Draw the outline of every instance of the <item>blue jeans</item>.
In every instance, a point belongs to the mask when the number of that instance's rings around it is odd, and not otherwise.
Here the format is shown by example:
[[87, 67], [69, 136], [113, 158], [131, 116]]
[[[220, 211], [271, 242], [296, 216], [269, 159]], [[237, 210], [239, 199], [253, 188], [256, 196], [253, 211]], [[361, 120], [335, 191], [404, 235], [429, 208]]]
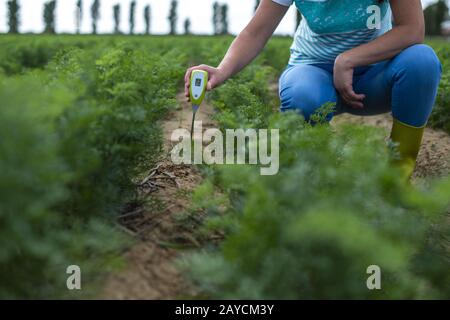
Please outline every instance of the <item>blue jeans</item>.
[[333, 64], [302, 65], [288, 66], [280, 78], [281, 111], [298, 110], [308, 120], [315, 111], [327, 102], [336, 103], [336, 111], [328, 116], [329, 121], [335, 115], [343, 113], [349, 113], [357, 115], [374, 115], [391, 111], [394, 118], [406, 124], [416, 127], [421, 127], [426, 124], [431, 113], [436, 97], [442, 71], [442, 67], [433, 49], [426, 45], [418, 44], [404, 50], [392, 59], [369, 66], [361, 67], [355, 69], [353, 86], [356, 93], [366, 95], [363, 109], [355, 109], [345, 104], [334, 87], [333, 78]]

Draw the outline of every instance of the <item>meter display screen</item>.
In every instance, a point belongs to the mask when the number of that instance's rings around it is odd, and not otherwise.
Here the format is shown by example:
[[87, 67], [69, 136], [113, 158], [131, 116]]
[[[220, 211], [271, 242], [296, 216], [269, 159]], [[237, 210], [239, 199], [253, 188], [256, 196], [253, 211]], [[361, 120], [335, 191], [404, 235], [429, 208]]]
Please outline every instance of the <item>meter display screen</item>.
[[196, 79], [195, 81], [195, 85], [196, 87], [200, 87], [202, 82], [201, 79]]

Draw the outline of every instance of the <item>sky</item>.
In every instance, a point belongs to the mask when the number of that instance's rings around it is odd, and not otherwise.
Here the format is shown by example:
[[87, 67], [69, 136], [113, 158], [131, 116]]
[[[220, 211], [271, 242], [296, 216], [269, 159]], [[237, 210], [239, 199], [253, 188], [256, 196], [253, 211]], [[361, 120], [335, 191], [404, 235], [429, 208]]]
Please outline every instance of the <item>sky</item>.
[[[191, 32], [195, 33], [206, 34], [212, 33], [212, 5], [215, 0], [179, 0], [178, 19], [177, 32], [183, 32], [183, 25], [186, 18], [191, 18]], [[170, 28], [167, 19], [171, 0], [137, 0], [136, 23], [135, 32], [140, 33], [144, 31], [143, 9], [147, 4], [151, 4], [152, 12], [151, 32], [157, 34], [167, 34]], [[227, 3], [229, 7], [229, 31], [235, 35], [241, 31], [252, 17], [255, 4], [255, 0], [219, 0], [218, 3]], [[21, 8], [21, 21], [20, 32], [42, 32], [44, 25], [42, 17], [43, 5], [47, 0], [20, 0]], [[101, 0], [100, 17], [98, 28], [99, 33], [112, 33], [114, 23], [112, 6], [121, 3], [121, 31], [128, 32], [129, 0]], [[77, 0], [58, 0], [56, 11], [56, 32], [61, 33], [75, 33], [75, 9]], [[295, 10], [292, 6], [277, 30], [276, 34], [292, 34], [295, 29]], [[83, 0], [83, 10], [82, 33], [91, 33], [90, 6], [93, 0]], [[7, 0], [0, 0], [0, 32], [7, 32]], [[436, 0], [422, 0], [424, 6]]]

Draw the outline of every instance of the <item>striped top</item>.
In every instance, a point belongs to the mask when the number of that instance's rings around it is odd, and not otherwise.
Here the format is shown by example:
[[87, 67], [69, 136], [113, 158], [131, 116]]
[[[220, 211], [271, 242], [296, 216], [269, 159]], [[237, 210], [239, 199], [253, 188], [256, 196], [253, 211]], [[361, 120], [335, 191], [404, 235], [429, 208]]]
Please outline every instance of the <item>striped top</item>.
[[271, 0], [281, 5], [290, 6], [295, 2], [303, 17], [295, 35], [291, 50], [291, 55], [289, 64], [294, 65], [303, 64], [334, 63], [337, 56], [342, 53], [363, 44], [370, 42], [388, 31], [392, 28], [392, 16], [389, 1], [385, 1], [380, 5], [377, 0]]

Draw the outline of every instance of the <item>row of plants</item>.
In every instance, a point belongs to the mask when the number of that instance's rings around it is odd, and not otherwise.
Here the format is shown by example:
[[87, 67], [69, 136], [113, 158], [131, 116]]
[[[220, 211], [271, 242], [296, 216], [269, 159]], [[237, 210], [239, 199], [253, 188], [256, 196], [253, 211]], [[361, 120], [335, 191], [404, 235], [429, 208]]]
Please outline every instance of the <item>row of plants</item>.
[[[195, 207], [207, 210], [211, 216], [205, 224], [205, 231], [227, 235], [223, 243], [191, 258], [185, 265], [196, 282], [211, 297], [307, 298], [322, 297], [448, 297], [449, 240], [445, 212], [450, 190], [447, 181], [415, 188], [396, 180], [397, 172], [389, 166], [390, 150], [386, 148], [381, 134], [372, 128], [344, 127], [337, 130], [321, 124], [321, 115], [316, 116], [314, 128], [295, 114], [277, 115], [276, 79], [286, 63], [290, 38], [275, 38], [251, 67], [211, 95], [211, 101], [219, 111], [215, 117], [221, 128], [281, 128], [281, 173], [273, 177], [261, 177], [256, 167], [223, 167], [205, 170], [210, 177], [194, 196]], [[72, 263], [82, 265], [84, 283], [92, 283], [96, 277], [118, 264], [117, 253], [128, 241], [111, 226], [116, 214], [135, 199], [133, 178], [154, 164], [161, 148], [161, 133], [158, 122], [175, 103], [174, 98], [179, 89], [186, 64], [217, 64], [232, 39], [228, 37], [101, 37], [67, 36], [56, 37], [2, 36], [0, 40], [0, 132], [5, 139], [0, 139], [0, 237], [5, 245], [0, 255], [0, 297], [42, 298], [59, 297], [69, 294], [65, 285], [65, 268]], [[434, 45], [444, 65], [444, 76], [431, 125], [449, 130], [444, 117], [449, 114], [447, 75], [448, 47], [437, 41]], [[367, 264], [379, 264], [383, 271], [383, 291], [366, 291]]]
[[[218, 64], [233, 38], [229, 36], [219, 36], [215, 37], [199, 36], [140, 36], [130, 37], [117, 35], [113, 36], [92, 36], [68, 35], [54, 36], [42, 35], [38, 36], [32, 35], [0, 35], [0, 72], [9, 75], [21, 73], [31, 69], [44, 68], [60, 50], [74, 48], [85, 49], [89, 51], [94, 51], [108, 50], [125, 42], [129, 48], [148, 50], [155, 54], [162, 54], [174, 50], [179, 50], [189, 59], [183, 62]], [[277, 37], [271, 40], [262, 56], [259, 60], [273, 67], [277, 70], [281, 70], [287, 62], [289, 52], [290, 38]]]
[[[212, 63], [231, 39], [225, 37], [213, 46], [209, 40], [201, 41], [202, 47], [184, 54], [177, 47], [190, 45], [192, 39], [185, 39], [180, 43], [174, 43], [172, 38], [156, 37], [154, 42], [143, 41], [139, 38], [129, 41], [122, 37], [63, 37], [1, 36], [0, 71], [0, 125], [3, 138], [0, 143], [0, 197], [1, 237], [4, 244], [0, 259], [0, 298], [37, 298], [84, 297], [93, 293], [97, 286], [95, 280], [120, 264], [119, 253], [130, 242], [113, 226], [118, 214], [138, 201], [135, 193], [134, 178], [154, 165], [161, 151], [162, 138], [159, 122], [176, 103], [175, 98], [181, 84], [185, 65], [206, 59]], [[83, 284], [90, 284], [81, 294], [68, 291], [66, 287], [66, 268], [73, 264], [79, 265], [83, 273]]]
[[[119, 253], [129, 242], [115, 226], [117, 215], [138, 200], [133, 181], [139, 174], [152, 167], [160, 156], [162, 140], [159, 122], [176, 103], [175, 98], [182, 73], [179, 55], [169, 53], [163, 58], [155, 53], [123, 46], [110, 47], [103, 51], [76, 49], [65, 49], [56, 54], [45, 67], [13, 76], [0, 76], [0, 231], [2, 247], [0, 255], [0, 298], [42, 298], [83, 297], [94, 293], [97, 277], [120, 265]], [[70, 292], [66, 286], [66, 268], [72, 264], [82, 268], [83, 291]]]
[[[124, 36], [85, 36], [69, 35], [56, 37], [52, 36], [10, 35], [1, 35], [0, 40], [1, 47], [0, 54], [0, 74], [12, 75], [25, 72], [30, 69], [44, 68], [56, 53], [62, 49], [77, 48], [86, 49], [90, 51], [102, 51], [126, 42], [128, 46], [137, 49], [148, 50], [155, 54], [164, 54], [174, 49], [179, 50], [192, 64], [203, 63], [218, 64], [233, 38], [228, 36], [217, 37], [183, 36], [147, 36], [128, 38]], [[447, 42], [440, 40], [429, 40], [428, 42], [436, 51], [443, 65], [443, 75], [435, 107], [429, 123], [432, 127], [444, 130], [450, 134], [450, 100], [449, 96], [450, 88], [449, 79], [450, 47]], [[268, 44], [262, 55], [258, 59], [258, 64], [270, 65], [280, 75], [286, 64], [292, 39], [288, 37], [274, 37]]]
[[[218, 111], [216, 118], [221, 128], [272, 128], [280, 130], [280, 173], [274, 176], [260, 176], [259, 168], [252, 166], [220, 166], [206, 170], [207, 179], [194, 195], [193, 215], [207, 211], [207, 216], [198, 235], [207, 238], [212, 234], [225, 235], [223, 241], [215, 245], [208, 241], [203, 251], [190, 254], [179, 263], [206, 297], [224, 299], [414, 299], [450, 298], [449, 280], [450, 248], [448, 210], [450, 202], [450, 179], [412, 186], [399, 179], [399, 174], [389, 161], [395, 154], [395, 148], [386, 146], [384, 133], [375, 128], [348, 125], [332, 128], [324, 119], [332, 106], [326, 106], [313, 118], [315, 125], [305, 122], [302, 117], [294, 113], [280, 114], [268, 107], [275, 100], [268, 85], [273, 81], [273, 73], [267, 68], [254, 66], [212, 94], [211, 99]], [[366, 271], [371, 264], [381, 268], [381, 290], [369, 290], [366, 283], [370, 275]]]

